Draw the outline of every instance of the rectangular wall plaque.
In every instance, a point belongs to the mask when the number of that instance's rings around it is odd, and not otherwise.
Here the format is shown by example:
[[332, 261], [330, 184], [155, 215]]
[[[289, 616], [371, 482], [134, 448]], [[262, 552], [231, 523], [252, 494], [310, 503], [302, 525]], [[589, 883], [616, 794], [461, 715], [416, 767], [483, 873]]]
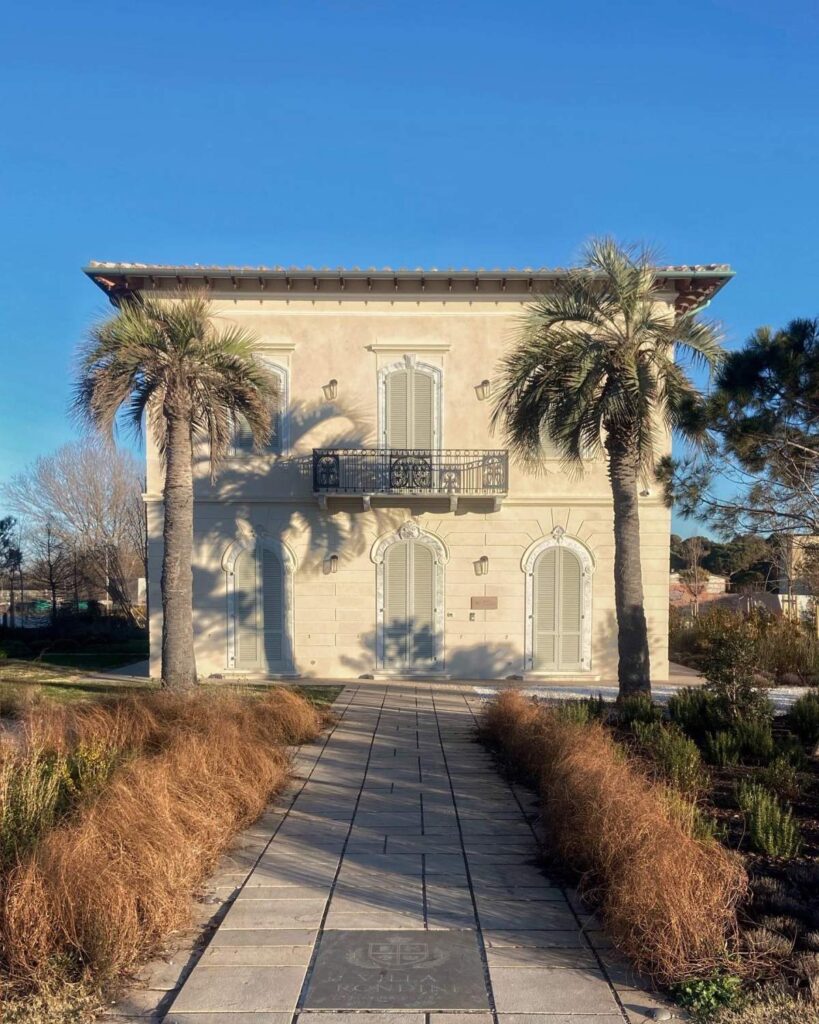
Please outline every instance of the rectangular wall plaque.
[[496, 610], [498, 607], [498, 600], [497, 596], [471, 596], [471, 610]]

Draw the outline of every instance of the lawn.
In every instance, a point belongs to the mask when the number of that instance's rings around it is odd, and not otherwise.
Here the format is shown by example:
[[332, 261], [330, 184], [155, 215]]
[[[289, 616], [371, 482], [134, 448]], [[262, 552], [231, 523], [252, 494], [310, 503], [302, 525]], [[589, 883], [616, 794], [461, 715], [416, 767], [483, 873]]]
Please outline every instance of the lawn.
[[[92, 672], [48, 664], [41, 661], [21, 661], [0, 659], [0, 715], [12, 714], [30, 700], [43, 698], [60, 702], [76, 700], [92, 700], [159, 690], [157, 680], [111, 679], [96, 679]], [[329, 707], [341, 691], [341, 686], [315, 685], [288, 685], [287, 688], [302, 696], [316, 707]], [[272, 688], [269, 684], [253, 683], [240, 685], [253, 692], [263, 693]], [[226, 682], [214, 683], [203, 681], [203, 689], [210, 691], [227, 686]]]

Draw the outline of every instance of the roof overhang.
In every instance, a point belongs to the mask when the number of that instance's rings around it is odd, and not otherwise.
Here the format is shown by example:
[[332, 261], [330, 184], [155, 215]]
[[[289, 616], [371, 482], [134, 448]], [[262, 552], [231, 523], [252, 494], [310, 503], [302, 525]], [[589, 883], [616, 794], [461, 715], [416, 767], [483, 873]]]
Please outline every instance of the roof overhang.
[[[175, 265], [101, 262], [91, 261], [83, 270], [115, 303], [127, 295], [147, 291], [174, 291], [180, 289], [206, 289], [213, 293], [240, 296], [352, 298], [418, 296], [441, 297], [483, 297], [496, 300], [525, 301], [530, 294], [549, 289], [571, 272], [566, 268], [450, 269], [320, 268]], [[706, 304], [733, 276], [734, 272], [725, 264], [657, 267], [657, 290], [676, 292], [675, 306], [682, 313]]]

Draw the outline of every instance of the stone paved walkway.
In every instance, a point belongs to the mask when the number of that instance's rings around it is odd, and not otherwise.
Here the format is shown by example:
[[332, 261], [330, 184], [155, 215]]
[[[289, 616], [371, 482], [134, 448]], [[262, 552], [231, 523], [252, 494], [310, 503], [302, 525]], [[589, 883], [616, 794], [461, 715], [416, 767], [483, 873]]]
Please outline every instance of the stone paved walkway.
[[603, 939], [572, 894], [549, 882], [537, 865], [536, 802], [530, 793], [507, 784], [492, 767], [490, 757], [472, 740], [479, 700], [467, 686], [409, 684], [347, 686], [334, 706], [339, 721], [325, 741], [300, 750], [296, 764], [296, 789], [289, 807], [265, 816], [258, 828], [270, 830], [249, 872], [237, 863], [235, 878], [220, 876], [220, 884], [240, 886], [214, 936], [171, 1005], [165, 1024], [582, 1024], [637, 1024], [664, 1004], [638, 989], [628, 971], [609, 956]]

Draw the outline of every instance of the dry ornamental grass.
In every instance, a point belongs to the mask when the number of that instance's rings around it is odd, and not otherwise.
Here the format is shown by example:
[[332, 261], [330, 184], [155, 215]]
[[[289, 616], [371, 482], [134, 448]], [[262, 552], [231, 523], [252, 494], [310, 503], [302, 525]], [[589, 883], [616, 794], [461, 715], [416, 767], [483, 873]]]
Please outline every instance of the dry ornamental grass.
[[279, 689], [262, 696], [241, 696], [230, 693], [134, 697], [99, 705], [49, 708], [24, 719], [24, 748], [6, 756], [25, 758], [27, 751], [53, 751], [66, 756], [79, 746], [106, 743], [120, 752], [122, 761], [104, 785], [89, 799], [81, 800], [0, 878], [0, 962], [11, 983], [46, 985], [58, 974], [70, 980], [82, 979], [98, 985], [124, 973], [160, 944], [166, 934], [186, 923], [192, 891], [203, 880], [236, 831], [260, 815], [274, 793], [284, 784], [288, 769], [286, 746], [314, 739], [323, 724], [316, 710], [302, 698]]
[[648, 780], [598, 723], [581, 725], [563, 720], [552, 710], [539, 707], [516, 692], [506, 692], [488, 706], [484, 721], [485, 735], [512, 765], [539, 788], [550, 841], [558, 857], [583, 876], [584, 887], [595, 898], [611, 939], [640, 969], [666, 984], [701, 974], [725, 963], [736, 929], [735, 907], [747, 889], [747, 877], [739, 859], [711, 840], [693, 837], [669, 804], [663, 787]]

